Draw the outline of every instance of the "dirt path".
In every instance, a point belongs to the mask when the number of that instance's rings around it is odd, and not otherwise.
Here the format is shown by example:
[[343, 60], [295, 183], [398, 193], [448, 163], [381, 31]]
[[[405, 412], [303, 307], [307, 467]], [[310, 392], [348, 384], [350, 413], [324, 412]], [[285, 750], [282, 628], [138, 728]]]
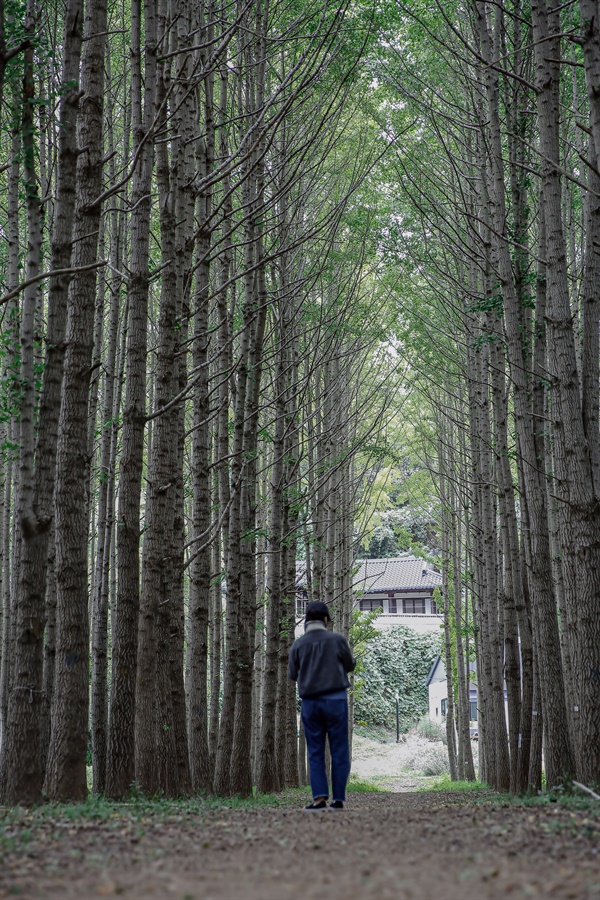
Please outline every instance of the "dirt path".
[[9, 823], [0, 842], [0, 897], [73, 898], [120, 896], [135, 898], [176, 898], [180, 900], [282, 900], [398, 898], [416, 900], [482, 900], [486, 898], [564, 898], [600, 900], [599, 813], [553, 805], [533, 808], [498, 807], [492, 803], [474, 804], [466, 796], [442, 792], [353, 794], [345, 812], [307, 813], [298, 808], [202, 809], [161, 816], [128, 813], [125, 807], [103, 819], [24, 820]]

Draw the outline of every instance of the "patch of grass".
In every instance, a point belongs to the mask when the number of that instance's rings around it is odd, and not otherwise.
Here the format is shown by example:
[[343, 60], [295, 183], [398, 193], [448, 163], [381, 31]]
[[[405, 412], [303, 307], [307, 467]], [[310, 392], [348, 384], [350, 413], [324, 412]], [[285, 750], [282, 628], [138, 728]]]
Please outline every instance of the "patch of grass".
[[541, 791], [535, 794], [525, 794], [517, 795], [495, 792], [486, 783], [480, 782], [451, 781], [447, 774], [437, 778], [430, 784], [416, 789], [420, 791], [450, 791], [471, 794], [473, 803], [506, 807], [520, 808], [525, 807], [548, 807], [561, 808], [572, 812], [585, 811], [593, 819], [600, 818], [600, 803], [590, 796], [565, 791], [562, 787], [547, 792]]
[[[354, 732], [357, 736], [362, 737], [381, 743], [389, 743], [396, 742], [396, 733], [389, 730], [382, 726], [363, 725], [354, 723]], [[405, 739], [405, 735], [401, 735], [401, 740]]]
[[59, 835], [89, 828], [90, 822], [108, 832], [114, 831], [142, 836], [148, 828], [173, 826], [191, 819], [202, 819], [210, 810], [227, 809], [289, 808], [304, 805], [309, 795], [308, 787], [285, 790], [278, 794], [255, 794], [249, 798], [233, 797], [223, 798], [207, 796], [171, 799], [159, 798], [148, 798], [133, 792], [130, 799], [124, 802], [114, 802], [103, 797], [89, 796], [86, 801], [77, 803], [48, 803], [32, 808], [17, 807], [11, 808], [0, 808], [0, 869], [8, 856], [23, 851], [29, 841], [40, 836]]
[[257, 793], [255, 788], [252, 797], [245, 797], [235, 796], [226, 798], [211, 796], [206, 796], [198, 800], [193, 801], [204, 809], [232, 808], [247, 809], [261, 807], [279, 807], [284, 808], [296, 804], [307, 795], [309, 788], [304, 786], [299, 788], [291, 788], [276, 794], [265, 794]]
[[450, 791], [475, 793], [485, 791], [489, 793], [490, 789], [487, 784], [477, 781], [473, 782], [467, 781], [451, 781], [450, 776], [445, 774], [436, 778], [431, 785], [417, 789], [423, 791]]
[[308, 788], [295, 788], [276, 794], [254, 794], [250, 797], [217, 797], [208, 795], [170, 799], [155, 797], [148, 798], [133, 791], [128, 801], [116, 802], [101, 796], [90, 795], [87, 800], [76, 803], [49, 803], [30, 809], [19, 807], [0, 810], [0, 823], [5, 826], [21, 826], [60, 821], [75, 822], [79, 820], [93, 820], [99, 822], [114, 820], [117, 828], [120, 820], [140, 820], [148, 817], [166, 819], [200, 815], [205, 811], [213, 809], [248, 809], [269, 807], [283, 808], [297, 804], [308, 792]]
[[384, 788], [380, 787], [376, 779], [362, 778], [354, 778], [351, 776], [347, 786], [347, 791], [350, 793], [367, 793], [380, 792], [384, 791]]

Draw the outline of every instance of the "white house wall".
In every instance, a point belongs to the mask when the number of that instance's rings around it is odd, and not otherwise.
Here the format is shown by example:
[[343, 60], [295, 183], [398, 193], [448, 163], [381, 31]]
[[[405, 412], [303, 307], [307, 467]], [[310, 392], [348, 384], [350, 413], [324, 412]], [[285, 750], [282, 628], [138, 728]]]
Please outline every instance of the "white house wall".
[[372, 623], [375, 628], [382, 630], [389, 627], [402, 625], [420, 633], [439, 632], [442, 624], [442, 616], [423, 614], [419, 615], [401, 614], [387, 614], [383, 612]]
[[[403, 626], [411, 629], [420, 634], [431, 633], [439, 633], [442, 626], [442, 618], [439, 616], [431, 615], [387, 614], [382, 612], [372, 623], [373, 627], [378, 630], [384, 630], [390, 627], [399, 626]], [[296, 638], [304, 633], [304, 618], [297, 621], [295, 632]]]
[[[355, 601], [355, 608], [360, 608], [360, 599], [377, 600], [382, 602], [383, 611], [373, 622], [373, 626], [378, 629], [383, 629], [393, 626], [403, 625], [419, 633], [439, 632], [444, 620], [440, 614], [431, 612], [433, 602], [430, 591], [411, 591], [395, 598], [398, 613], [389, 613], [390, 599], [387, 594], [371, 592], [360, 597]], [[426, 612], [422, 614], [402, 613], [402, 603], [403, 599], [424, 599]]]
[[429, 686], [429, 716], [432, 722], [442, 725], [444, 719], [441, 714], [441, 700], [447, 698], [447, 682], [445, 679], [438, 682], [432, 682]]
[[[447, 684], [445, 677], [441, 680], [437, 680], [433, 679], [428, 686], [429, 700], [429, 716], [432, 722], [439, 724], [443, 724], [445, 720], [441, 713], [441, 701], [447, 698], [448, 693]], [[471, 682], [469, 693], [470, 702], [477, 701], [477, 687]], [[505, 712], [507, 728], [508, 728], [508, 705], [505, 692]], [[476, 725], [479, 718], [475, 718], [470, 721]]]

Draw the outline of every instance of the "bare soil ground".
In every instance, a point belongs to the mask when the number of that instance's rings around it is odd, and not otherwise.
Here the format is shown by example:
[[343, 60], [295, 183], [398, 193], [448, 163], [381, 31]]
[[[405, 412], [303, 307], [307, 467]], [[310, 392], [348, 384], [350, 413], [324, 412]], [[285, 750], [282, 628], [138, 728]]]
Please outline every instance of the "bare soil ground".
[[6, 812], [0, 837], [0, 897], [75, 898], [122, 896], [129, 898], [175, 898], [181, 900], [280, 900], [403, 898], [414, 900], [484, 900], [488, 898], [580, 898], [600, 900], [600, 810], [582, 802], [578, 807], [556, 804], [532, 807], [502, 805], [495, 796], [477, 798], [456, 792], [353, 793], [344, 812], [306, 813], [301, 807], [309, 795], [299, 791], [280, 800], [278, 806], [216, 807], [194, 803], [152, 809], [150, 804], [121, 805], [85, 815], [63, 812]]

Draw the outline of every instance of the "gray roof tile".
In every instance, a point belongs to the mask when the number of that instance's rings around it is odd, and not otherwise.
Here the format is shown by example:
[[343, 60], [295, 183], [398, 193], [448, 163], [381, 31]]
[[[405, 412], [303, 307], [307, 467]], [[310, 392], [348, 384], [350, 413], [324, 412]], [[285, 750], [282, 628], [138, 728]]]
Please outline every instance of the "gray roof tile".
[[369, 592], [378, 592], [396, 589], [440, 588], [442, 581], [441, 573], [435, 571], [425, 559], [412, 556], [395, 558], [361, 560], [359, 570], [354, 578], [354, 589]]
[[[417, 590], [421, 588], [429, 589], [437, 587], [441, 587], [442, 579], [441, 573], [435, 571], [425, 559], [409, 555], [403, 557], [379, 559], [357, 560], [356, 564], [359, 568], [353, 579], [354, 590], [366, 593], [376, 593], [392, 590]], [[299, 588], [306, 584], [306, 563], [301, 561], [297, 563], [296, 578], [296, 583]]]

